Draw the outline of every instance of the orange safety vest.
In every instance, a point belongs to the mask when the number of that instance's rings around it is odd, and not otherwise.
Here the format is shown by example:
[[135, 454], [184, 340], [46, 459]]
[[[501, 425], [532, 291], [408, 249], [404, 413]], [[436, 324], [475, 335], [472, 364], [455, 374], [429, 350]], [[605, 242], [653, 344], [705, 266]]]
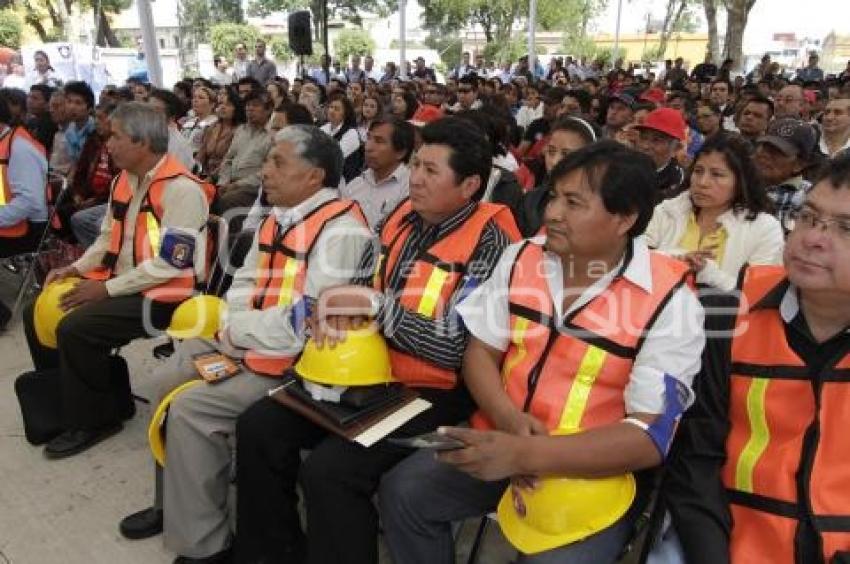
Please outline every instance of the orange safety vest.
[[[514, 241], [521, 239], [510, 209], [502, 205], [479, 202], [475, 210], [462, 224], [426, 249], [420, 250], [403, 279], [403, 288], [390, 288], [398, 293], [400, 306], [431, 319], [436, 319], [446, 314], [446, 308], [462, 279], [468, 264], [476, 248], [487, 223], [492, 220]], [[412, 223], [407, 216], [413, 211], [409, 200], [405, 199], [388, 217], [381, 231], [380, 237], [382, 246], [373, 283], [374, 289], [383, 292], [388, 288], [390, 278], [397, 266], [399, 257], [412, 228]], [[419, 358], [393, 348], [390, 342], [390, 358], [394, 377], [409, 386], [448, 389], [455, 388], [458, 374], [454, 371], [438, 367]]]
[[[8, 175], [13, 139], [20, 137], [31, 143], [46, 159], [46, 152], [41, 143], [31, 136], [27, 130], [22, 127], [12, 127], [0, 140], [0, 207], [8, 205], [14, 200]], [[25, 219], [13, 225], [0, 228], [0, 237], [9, 238], [19, 238], [28, 234], [29, 222]]]
[[[163, 214], [162, 195], [167, 182], [179, 176], [183, 176], [198, 184], [204, 192], [209, 205], [215, 194], [215, 188], [194, 176], [172, 155], [168, 154], [163, 162], [156, 171], [139, 209], [133, 229], [133, 264], [138, 265], [157, 256], [160, 251], [161, 236], [160, 231], [161, 218]], [[113, 222], [110, 234], [110, 243], [101, 265], [94, 270], [83, 275], [87, 278], [106, 281], [114, 276], [114, 269], [121, 251], [126, 227], [125, 217], [133, 195], [126, 171], [122, 171], [113, 183], [110, 203]], [[188, 267], [176, 276], [165, 282], [142, 292], [146, 296], [159, 302], [180, 302], [192, 296], [196, 283], [193, 267]]]
[[[545, 277], [541, 273], [546, 271], [543, 245], [527, 240], [515, 259], [508, 290], [511, 340], [502, 364], [502, 373], [505, 389], [513, 404], [543, 422], [548, 430], [590, 428], [621, 421], [625, 414], [624, 391], [629, 381], [633, 364], [646, 335], [669, 300], [687, 281], [687, 266], [682, 262], [650, 250], [650, 263], [653, 290], [649, 293], [621, 276], [615, 277], [607, 289], [588, 303], [566, 316], [563, 330], [556, 329], [554, 303]], [[472, 418], [473, 427], [481, 429], [494, 428], [486, 415], [479, 410]]]
[[[273, 307], [284, 307], [293, 305], [304, 293], [309, 254], [318, 238], [329, 221], [348, 214], [358, 220], [364, 227], [369, 228], [366, 219], [356, 202], [332, 198], [309, 213], [298, 223], [290, 227], [284, 233], [278, 233], [278, 225], [273, 215], [266, 218], [259, 229], [257, 275], [251, 302], [252, 309], [262, 310]], [[259, 374], [280, 378], [286, 369], [292, 365], [296, 357], [276, 354], [271, 351], [258, 351], [252, 350], [245, 353], [244, 362], [247, 367]]]
[[804, 363], [788, 344], [779, 308], [752, 308], [767, 295], [787, 284], [783, 267], [758, 266], [748, 268], [743, 278], [743, 296], [736, 321], [736, 331], [731, 344], [731, 369], [729, 393], [729, 420], [731, 427], [726, 443], [727, 459], [721, 475], [727, 489], [733, 521], [730, 542], [731, 562], [767, 562], [778, 564], [795, 562], [795, 535], [802, 520], [809, 520], [820, 535], [823, 560], [830, 562], [836, 551], [850, 551], [850, 459], [847, 440], [850, 415], [850, 350], [827, 365], [819, 375], [810, 374]]

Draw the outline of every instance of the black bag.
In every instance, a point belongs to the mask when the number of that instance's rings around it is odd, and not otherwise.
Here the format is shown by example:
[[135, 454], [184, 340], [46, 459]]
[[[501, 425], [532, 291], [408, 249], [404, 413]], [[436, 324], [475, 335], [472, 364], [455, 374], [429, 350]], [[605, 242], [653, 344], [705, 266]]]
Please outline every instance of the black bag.
[[[48, 442], [60, 434], [64, 429], [62, 421], [62, 403], [61, 388], [58, 369], [26, 372], [15, 380], [15, 391], [19, 402], [26, 440], [34, 445], [40, 445]], [[128, 367], [124, 358], [117, 355], [109, 356], [110, 362], [110, 388], [114, 398], [113, 406], [120, 418], [124, 420], [131, 418], [135, 413], [135, 407], [131, 393]]]

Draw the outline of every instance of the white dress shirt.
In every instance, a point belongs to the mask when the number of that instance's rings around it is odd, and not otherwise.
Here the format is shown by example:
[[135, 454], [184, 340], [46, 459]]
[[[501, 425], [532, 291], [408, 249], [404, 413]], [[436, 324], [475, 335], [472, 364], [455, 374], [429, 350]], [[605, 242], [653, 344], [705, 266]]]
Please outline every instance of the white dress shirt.
[[389, 176], [377, 183], [372, 169], [368, 169], [358, 177], [354, 179], [340, 190], [342, 197], [356, 201], [361, 207], [370, 227], [374, 232], [380, 223], [408, 194], [410, 173], [408, 167], [402, 162]]

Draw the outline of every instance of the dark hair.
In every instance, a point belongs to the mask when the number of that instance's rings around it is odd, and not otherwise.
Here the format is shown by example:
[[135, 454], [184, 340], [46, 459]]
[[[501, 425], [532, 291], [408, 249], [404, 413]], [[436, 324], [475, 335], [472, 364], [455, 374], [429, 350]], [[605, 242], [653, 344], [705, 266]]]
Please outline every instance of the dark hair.
[[492, 156], [489, 143], [484, 132], [467, 120], [456, 117], [446, 117], [427, 124], [421, 130], [422, 143], [445, 146], [450, 149], [449, 165], [455, 176], [456, 185], [467, 178], [478, 175], [480, 179], [480, 188], [473, 199], [480, 199], [486, 189], [492, 165]]
[[378, 117], [370, 124], [369, 131], [381, 125], [389, 125], [392, 127], [391, 144], [394, 150], [404, 152], [402, 162], [407, 163], [412, 155], [415, 143], [415, 129], [413, 125], [407, 121], [402, 120], [392, 117], [384, 118]]
[[339, 101], [343, 107], [343, 117], [342, 126], [338, 134], [341, 140], [341, 134], [349, 129], [357, 127], [356, 114], [353, 105], [344, 92], [336, 91], [331, 93], [328, 97], [327, 105], [329, 106], [331, 102]]
[[824, 164], [817, 179], [818, 182], [828, 180], [834, 188], [850, 188], [850, 150], [844, 149], [838, 153]]
[[491, 152], [493, 156], [506, 155], [506, 131], [500, 130], [499, 125], [492, 117], [493, 109], [489, 108], [486, 110], [474, 110], [459, 112], [456, 116], [461, 119], [467, 120], [472, 123], [485, 133]]
[[698, 106], [704, 107], [708, 109], [715, 115], [721, 115], [722, 111], [718, 105], [705, 100], [701, 100], [698, 102]]
[[303, 104], [291, 103], [289, 104], [285, 104], [282, 108], [278, 108], [278, 110], [286, 115], [287, 125], [298, 125], [296, 124], [310, 125], [314, 125], [314, 120], [310, 112]]
[[27, 109], [27, 104], [26, 95], [22, 90], [6, 87], [8, 88], [0, 88], [0, 94], [5, 100], [8, 107], [9, 115], [7, 120], [2, 120], [6, 123], [12, 125], [20, 125], [20, 123], [11, 123], [12, 118], [11, 111], [11, 106], [16, 106], [21, 108], [22, 112], [22, 117], [25, 117]]
[[234, 107], [234, 112], [232, 120], [234, 125], [244, 124], [246, 121], [245, 105], [235, 88], [227, 87], [223, 89], [226, 100]]
[[743, 107], [747, 106], [746, 105], [754, 103], [761, 104], [768, 106], [770, 115], [768, 117], [772, 117], [775, 111], [775, 106], [773, 101], [769, 98], [760, 94], [758, 95], [754, 95], [745, 103]]
[[237, 87], [243, 85], [250, 85], [254, 92], [263, 90], [260, 82], [255, 79], [251, 77], [243, 77], [236, 83]]
[[690, 182], [693, 171], [701, 156], [713, 153], [720, 153], [723, 157], [726, 164], [731, 170], [735, 179], [735, 184], [733, 200], [731, 206], [736, 213], [746, 211], [746, 220], [754, 220], [760, 212], [772, 212], [772, 204], [763, 187], [756, 168], [750, 156], [750, 146], [740, 135], [732, 133], [719, 133], [707, 139], [695, 156], [685, 178], [684, 186], [690, 189]]
[[87, 83], [80, 81], [72, 81], [65, 84], [63, 88], [66, 96], [72, 94], [82, 97], [88, 109], [90, 109], [95, 105], [95, 97], [93, 91]]
[[253, 103], [257, 103], [261, 104], [264, 108], [268, 110], [272, 109], [272, 103], [269, 96], [265, 92], [257, 91], [253, 91], [244, 98], [243, 103], [246, 108], [249, 104]]
[[110, 117], [112, 112], [116, 109], [118, 105], [116, 102], [109, 100], [104, 100], [99, 102], [95, 108], [95, 110], [103, 113]]
[[167, 118], [170, 120], [179, 118], [183, 111], [183, 105], [179, 98], [171, 91], [157, 88], [152, 90], [148, 98], [154, 98], [162, 101], [165, 107]]
[[400, 116], [404, 119], [407, 120], [411, 119], [417, 110], [419, 105], [416, 95], [409, 91], [405, 89], [401, 95], [405, 103], [406, 107], [404, 116]]
[[473, 91], [477, 91], [479, 87], [478, 84], [478, 77], [473, 74], [469, 74], [464, 76], [457, 80], [457, 85], [463, 84], [468, 85], [472, 87]]
[[117, 88], [116, 94], [121, 101], [133, 101], [133, 94], [129, 87], [125, 86]]
[[0, 88], [0, 123], [9, 125], [13, 125], [11, 122], [12, 118], [11, 111], [7, 98], [7, 92], [12, 89], [6, 89]]
[[46, 101], [50, 101], [49, 100], [55, 90], [54, 88], [48, 85], [44, 84], [35, 84], [30, 87], [30, 92], [37, 91], [35, 92], [40, 92]]
[[48, 66], [48, 69], [55, 72], [55, 70], [51, 65], [49, 57], [45, 51], [41, 50], [36, 50], [33, 55], [33, 58], [40, 55], [44, 57], [47, 62]]
[[550, 135], [558, 131], [567, 131], [575, 133], [583, 139], [586, 145], [596, 142], [601, 138], [601, 134], [597, 126], [592, 123], [592, 119], [588, 117], [568, 116], [561, 116], [554, 121], [550, 129]]
[[733, 91], [733, 85], [730, 80], [729, 80], [725, 78], [716, 78], [710, 83], [710, 87], [718, 83], [723, 83], [727, 85], [728, 92], [731, 94]]
[[589, 114], [591, 109], [592, 97], [586, 90], [578, 89], [571, 89], [567, 91], [562, 99], [568, 96], [574, 98], [578, 102], [581, 112], [585, 114]]
[[173, 89], [180, 90], [183, 94], [186, 99], [189, 100], [192, 98], [193, 90], [192, 86], [192, 82], [187, 80], [182, 80], [174, 83]]
[[592, 190], [600, 195], [605, 208], [609, 213], [617, 215], [637, 214], [637, 219], [628, 232], [629, 237], [636, 237], [643, 234], [652, 216], [656, 197], [656, 173], [654, 165], [649, 157], [612, 140], [604, 140], [585, 147], [568, 155], [557, 164], [550, 173], [549, 185], [552, 189], [555, 184], [573, 171], [582, 170], [586, 175], [588, 184]]
[[[381, 119], [384, 114], [384, 106], [380, 96], [378, 95], [368, 95], [368, 94], [364, 96], [363, 100], [364, 104], [366, 100], [370, 99], [374, 100], [377, 106], [377, 111], [375, 119]], [[361, 108], [361, 123], [363, 123], [362, 110], [362, 105]]]

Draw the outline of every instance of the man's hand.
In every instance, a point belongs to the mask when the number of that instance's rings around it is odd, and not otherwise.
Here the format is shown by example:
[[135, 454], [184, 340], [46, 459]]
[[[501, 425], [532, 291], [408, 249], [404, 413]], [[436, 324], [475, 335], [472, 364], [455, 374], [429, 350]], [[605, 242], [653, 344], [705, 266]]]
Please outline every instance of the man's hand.
[[453, 427], [441, 427], [439, 432], [449, 437], [457, 439], [465, 443], [466, 447], [456, 450], [438, 452], [437, 457], [440, 461], [454, 466], [458, 469], [479, 479], [487, 481], [496, 481], [517, 475], [520, 471], [518, 463], [521, 457], [520, 446], [524, 438], [499, 431], [481, 431], [472, 429]]
[[45, 286], [55, 281], [60, 281], [72, 277], [78, 277], [81, 275], [73, 265], [51, 270], [48, 274], [45, 280]]
[[76, 284], [74, 288], [64, 294], [60, 299], [60, 307], [65, 311], [89, 303], [97, 302], [109, 297], [109, 295], [104, 282], [95, 280], [83, 280]]
[[360, 327], [372, 314], [372, 301], [371, 297], [376, 291], [368, 287], [353, 285], [345, 285], [326, 289], [319, 296], [313, 309], [313, 315], [309, 322], [312, 337], [319, 348], [327, 344], [332, 348], [339, 342], [344, 340], [346, 331], [352, 329]]
[[682, 258], [691, 268], [696, 273], [698, 273], [705, 268], [707, 261], [716, 257], [713, 249], [707, 249], [705, 250], [697, 251], [686, 253]]

